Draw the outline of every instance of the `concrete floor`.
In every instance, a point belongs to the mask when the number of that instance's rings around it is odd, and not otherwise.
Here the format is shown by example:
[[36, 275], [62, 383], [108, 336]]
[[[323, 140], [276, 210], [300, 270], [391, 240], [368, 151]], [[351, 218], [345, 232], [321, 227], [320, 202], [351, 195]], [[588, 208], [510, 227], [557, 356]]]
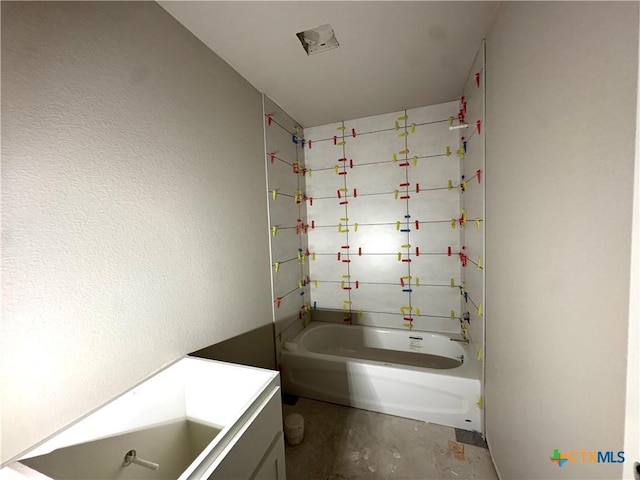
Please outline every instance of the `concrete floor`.
[[302, 398], [295, 405], [283, 405], [283, 416], [299, 412], [304, 418], [304, 441], [296, 446], [286, 445], [286, 468], [288, 480], [404, 479], [416, 480], [435, 479], [497, 479], [488, 450], [485, 448], [464, 444], [464, 460], [455, 458], [452, 448], [459, 446], [448, 442], [457, 440], [453, 428]]

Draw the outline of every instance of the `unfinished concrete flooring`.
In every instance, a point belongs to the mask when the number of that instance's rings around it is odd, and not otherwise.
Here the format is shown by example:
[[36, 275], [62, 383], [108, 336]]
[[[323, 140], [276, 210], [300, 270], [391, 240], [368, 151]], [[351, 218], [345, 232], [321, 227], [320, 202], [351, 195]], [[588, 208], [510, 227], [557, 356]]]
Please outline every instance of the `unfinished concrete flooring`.
[[301, 444], [294, 446], [286, 445], [286, 467], [288, 480], [404, 479], [410, 480], [437, 479], [498, 479], [486, 448], [456, 442], [456, 436], [453, 428], [301, 398], [293, 405], [284, 404], [283, 415], [298, 413], [304, 417], [304, 438]]

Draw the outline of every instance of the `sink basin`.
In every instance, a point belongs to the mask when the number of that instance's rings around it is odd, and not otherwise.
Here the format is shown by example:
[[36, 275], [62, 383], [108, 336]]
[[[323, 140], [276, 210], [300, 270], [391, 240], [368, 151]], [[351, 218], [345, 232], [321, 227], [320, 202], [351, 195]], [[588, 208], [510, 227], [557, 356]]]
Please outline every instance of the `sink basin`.
[[[247, 422], [254, 407], [272, 396], [279, 387], [278, 372], [199, 358], [185, 357], [157, 373], [143, 382], [24, 454], [17, 463], [0, 470], [0, 478], [77, 479], [189, 479], [202, 478], [203, 472], [212, 471], [225, 449]], [[138, 457], [159, 464], [159, 468], [155, 470], [134, 464], [124, 466], [124, 455], [131, 449], [136, 449]]]

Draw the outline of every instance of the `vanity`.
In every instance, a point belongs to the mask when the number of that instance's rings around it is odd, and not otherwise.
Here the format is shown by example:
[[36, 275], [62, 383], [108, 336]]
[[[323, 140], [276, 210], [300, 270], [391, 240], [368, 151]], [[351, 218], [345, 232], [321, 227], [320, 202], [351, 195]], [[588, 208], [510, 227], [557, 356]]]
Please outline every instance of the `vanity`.
[[139, 480], [252, 479], [286, 479], [279, 372], [193, 357], [184, 357], [37, 446], [14, 463], [0, 469], [0, 480], [19, 479], [135, 479]]

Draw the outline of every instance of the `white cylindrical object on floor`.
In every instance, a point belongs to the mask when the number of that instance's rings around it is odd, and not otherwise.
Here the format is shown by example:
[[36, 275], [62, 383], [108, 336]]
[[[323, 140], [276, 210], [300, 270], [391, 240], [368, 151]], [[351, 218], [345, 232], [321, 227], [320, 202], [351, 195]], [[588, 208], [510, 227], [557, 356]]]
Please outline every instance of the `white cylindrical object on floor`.
[[297, 445], [301, 443], [303, 439], [304, 433], [304, 419], [301, 414], [294, 413], [287, 416], [284, 421], [284, 427], [285, 437], [287, 441], [290, 445]]

